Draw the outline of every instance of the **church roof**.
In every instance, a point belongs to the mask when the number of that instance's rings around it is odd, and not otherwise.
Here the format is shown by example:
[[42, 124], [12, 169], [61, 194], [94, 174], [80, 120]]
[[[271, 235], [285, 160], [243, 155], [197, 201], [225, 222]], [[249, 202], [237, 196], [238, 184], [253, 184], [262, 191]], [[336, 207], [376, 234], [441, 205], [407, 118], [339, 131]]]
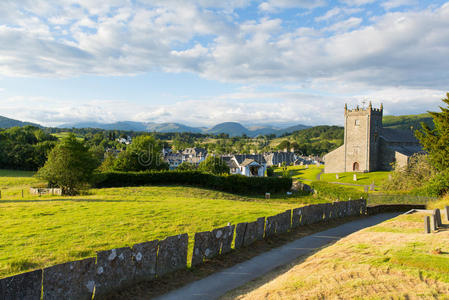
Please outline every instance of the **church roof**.
[[419, 142], [416, 138], [411, 130], [402, 130], [386, 128], [382, 128], [382, 132], [380, 135], [382, 138], [388, 142], [416, 143], [420, 143]]
[[424, 153], [424, 151], [421, 146], [402, 145], [400, 146], [387, 146], [394, 151], [398, 152], [407, 156], [411, 156], [416, 153]]
[[236, 160], [240, 165], [247, 159], [251, 159], [259, 163], [259, 164], [263, 164], [267, 162], [266, 161], [262, 155], [257, 154], [255, 155], [245, 154], [243, 155], [234, 155], [234, 156]]

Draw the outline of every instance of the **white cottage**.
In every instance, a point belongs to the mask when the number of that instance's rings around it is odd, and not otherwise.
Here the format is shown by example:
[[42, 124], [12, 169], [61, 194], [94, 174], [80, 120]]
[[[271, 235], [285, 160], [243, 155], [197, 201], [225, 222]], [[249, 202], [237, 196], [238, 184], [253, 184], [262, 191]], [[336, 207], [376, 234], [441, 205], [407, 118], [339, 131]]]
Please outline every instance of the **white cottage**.
[[231, 157], [228, 163], [231, 170], [231, 174], [239, 174], [250, 177], [261, 177], [265, 176], [266, 168], [266, 161], [262, 155], [235, 155]]

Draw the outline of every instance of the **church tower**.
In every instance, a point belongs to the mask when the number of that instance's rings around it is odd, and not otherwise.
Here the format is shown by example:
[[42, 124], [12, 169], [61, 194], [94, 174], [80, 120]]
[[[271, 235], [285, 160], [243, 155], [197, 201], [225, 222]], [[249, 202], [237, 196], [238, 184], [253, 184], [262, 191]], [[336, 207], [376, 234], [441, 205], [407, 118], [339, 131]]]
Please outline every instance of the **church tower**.
[[373, 171], [377, 169], [379, 150], [379, 139], [382, 129], [382, 122], [383, 108], [382, 104], [379, 109], [373, 108], [371, 102], [370, 103], [368, 109], [356, 107], [357, 108], [350, 110], [345, 104], [344, 145], [344, 164], [345, 172], [366, 172]]

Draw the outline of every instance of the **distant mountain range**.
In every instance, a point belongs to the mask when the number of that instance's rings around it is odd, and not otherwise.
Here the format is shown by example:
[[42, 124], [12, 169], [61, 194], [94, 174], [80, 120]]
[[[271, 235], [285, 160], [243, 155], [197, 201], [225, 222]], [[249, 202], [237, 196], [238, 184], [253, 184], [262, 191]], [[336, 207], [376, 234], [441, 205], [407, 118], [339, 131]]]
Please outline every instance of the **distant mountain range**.
[[38, 127], [43, 127], [40, 125], [35, 123], [18, 121], [19, 120], [11, 119], [6, 117], [0, 116], [0, 128], [22, 127], [25, 126], [30, 125]]
[[[97, 128], [107, 130], [140, 131], [159, 132], [165, 133], [170, 132], [179, 132], [202, 133], [217, 134], [224, 133], [230, 136], [240, 136], [244, 134], [250, 137], [254, 137], [260, 135], [274, 134], [278, 136], [309, 128], [311, 126], [301, 125], [302, 124], [283, 128], [267, 125], [246, 127], [239, 123], [235, 122], [229, 122], [221, 123], [209, 128], [203, 127], [192, 127], [177, 123], [164, 123], [144, 122], [122, 121], [123, 122], [109, 123], [87, 122], [69, 123], [58, 126], [60, 128]], [[423, 122], [433, 127], [432, 117], [427, 113], [423, 114], [396, 116], [383, 116], [383, 124], [385, 128], [408, 129], [412, 128], [416, 129], [420, 128], [420, 123]], [[23, 126], [30, 125], [40, 127], [44, 127], [38, 124], [29, 122], [24, 122], [0, 116], [0, 128], [8, 128], [18, 126]]]
[[278, 128], [271, 126], [257, 126], [248, 128], [237, 122], [227, 122], [218, 124], [210, 128], [202, 127], [192, 127], [177, 123], [164, 123], [142, 122], [135, 122], [127, 121], [125, 122], [118, 122], [109, 124], [93, 122], [69, 123], [58, 126], [60, 128], [98, 128], [108, 130], [124, 130], [158, 132], [166, 133], [171, 132], [188, 132], [193, 133], [216, 134], [226, 133], [230, 136], [240, 136], [244, 134], [248, 136], [253, 137], [260, 135], [274, 134], [278, 136], [287, 133], [308, 128], [310, 126], [302, 125], [297, 125], [285, 128]]

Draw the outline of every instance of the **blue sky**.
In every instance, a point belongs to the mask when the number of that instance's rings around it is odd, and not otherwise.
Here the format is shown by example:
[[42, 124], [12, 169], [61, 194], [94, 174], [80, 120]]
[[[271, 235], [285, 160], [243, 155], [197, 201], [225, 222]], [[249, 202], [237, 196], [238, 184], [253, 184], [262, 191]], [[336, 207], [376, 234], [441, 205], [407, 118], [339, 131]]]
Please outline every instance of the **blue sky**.
[[0, 115], [50, 125], [80, 121], [116, 122], [126, 120], [156, 122], [177, 122], [199, 126], [207, 126], [226, 121], [237, 121], [246, 124], [342, 124], [344, 103], [355, 105], [370, 101], [375, 105], [384, 104], [386, 114], [401, 114], [418, 113], [437, 109], [448, 88], [449, 68], [449, 3], [443, 1], [393, 0], [376, 1], [368, 0], [273, 0], [257, 1], [235, 0], [226, 1], [210, 0], [113, 0], [109, 1], [75, 0], [46, 1], [42, 0], [0, 1]]

